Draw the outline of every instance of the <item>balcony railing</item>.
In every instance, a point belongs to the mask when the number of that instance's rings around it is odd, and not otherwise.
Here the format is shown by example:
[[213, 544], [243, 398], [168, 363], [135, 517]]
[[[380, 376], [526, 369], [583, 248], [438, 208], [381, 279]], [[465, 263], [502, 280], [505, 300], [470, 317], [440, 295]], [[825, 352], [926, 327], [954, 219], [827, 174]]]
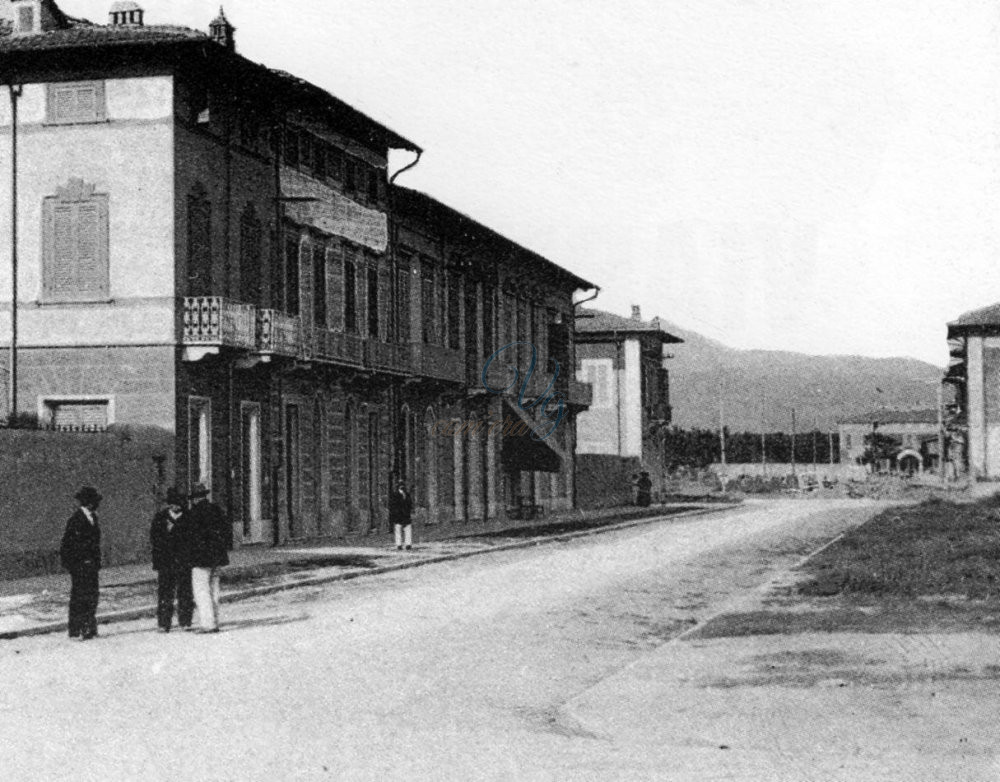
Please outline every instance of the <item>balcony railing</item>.
[[252, 350], [255, 344], [255, 318], [256, 308], [252, 305], [239, 303], [223, 297], [185, 297], [183, 301], [183, 343], [187, 345], [208, 346], [225, 346]]
[[413, 371], [418, 375], [435, 379], [458, 383], [464, 383], [466, 372], [464, 356], [462, 351], [434, 345], [420, 343], [412, 346], [414, 353]]
[[379, 341], [369, 340], [366, 344], [366, 351], [365, 364], [371, 368], [390, 372], [409, 373], [412, 367], [411, 354], [411, 346], [407, 344], [389, 343]]
[[363, 346], [361, 338], [356, 335], [331, 331], [325, 328], [317, 327], [313, 329], [313, 355], [316, 360], [361, 366], [363, 362]]
[[274, 309], [263, 309], [258, 311], [256, 325], [256, 351], [262, 354], [300, 357], [303, 353], [303, 345], [300, 322], [299, 318], [295, 317]]

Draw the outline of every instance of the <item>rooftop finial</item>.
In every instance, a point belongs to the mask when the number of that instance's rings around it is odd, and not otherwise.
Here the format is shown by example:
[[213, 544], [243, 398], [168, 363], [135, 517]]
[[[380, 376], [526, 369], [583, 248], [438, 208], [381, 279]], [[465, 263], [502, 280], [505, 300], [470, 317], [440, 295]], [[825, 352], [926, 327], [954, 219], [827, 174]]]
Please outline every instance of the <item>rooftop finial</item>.
[[213, 40], [231, 51], [235, 50], [235, 29], [229, 22], [225, 15], [223, 7], [220, 5], [218, 16], [210, 23], [210, 35]]

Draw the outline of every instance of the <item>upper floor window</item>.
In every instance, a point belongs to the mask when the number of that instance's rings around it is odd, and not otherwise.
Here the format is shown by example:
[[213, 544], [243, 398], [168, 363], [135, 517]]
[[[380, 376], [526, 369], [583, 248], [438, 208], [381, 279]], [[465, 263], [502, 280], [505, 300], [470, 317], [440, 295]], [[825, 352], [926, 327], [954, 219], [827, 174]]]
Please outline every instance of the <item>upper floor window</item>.
[[95, 186], [73, 178], [53, 196], [45, 198], [43, 204], [43, 299], [50, 301], [92, 301], [106, 300], [109, 295], [108, 235], [109, 210], [108, 195], [95, 193]]
[[353, 160], [349, 158], [345, 161], [344, 188], [347, 192], [355, 192], [357, 189], [357, 184], [358, 164]]
[[188, 287], [190, 296], [210, 296], [212, 265], [211, 227], [212, 213], [211, 205], [206, 190], [200, 185], [196, 185], [188, 196], [187, 209], [188, 235]]
[[494, 307], [493, 290], [483, 285], [482, 308], [482, 328], [483, 356], [487, 357], [494, 352]]
[[435, 270], [433, 264], [426, 260], [421, 260], [421, 305], [422, 341], [429, 344], [437, 342], [437, 323], [435, 303]]
[[293, 233], [287, 236], [285, 240], [285, 286], [287, 297], [285, 304], [285, 309], [288, 314], [295, 316], [299, 315], [300, 309], [300, 248], [298, 235]]
[[327, 308], [327, 268], [326, 264], [327, 250], [323, 244], [317, 242], [312, 249], [313, 283], [313, 303], [314, 321], [317, 326], [324, 328], [328, 325]]
[[356, 265], [352, 258], [345, 257], [344, 264], [344, 323], [345, 331], [356, 334], [358, 330], [357, 311]]
[[459, 322], [460, 304], [460, 275], [453, 271], [448, 273], [447, 308], [447, 343], [449, 348], [457, 350], [460, 346], [460, 326]]
[[47, 85], [47, 122], [64, 124], [77, 123], [98, 122], [106, 120], [105, 86], [103, 81], [56, 83]]
[[370, 337], [379, 338], [379, 297], [378, 270], [376, 266], [371, 266], [367, 272], [368, 298], [368, 333]]
[[378, 201], [380, 193], [380, 169], [376, 168], [368, 168], [367, 194], [369, 199], [373, 202]]
[[261, 296], [261, 279], [264, 271], [261, 264], [262, 256], [261, 248], [263, 239], [261, 223], [252, 204], [248, 204], [241, 217], [240, 226], [240, 267], [239, 271], [241, 286], [241, 298], [243, 302], [255, 304], [259, 303]]

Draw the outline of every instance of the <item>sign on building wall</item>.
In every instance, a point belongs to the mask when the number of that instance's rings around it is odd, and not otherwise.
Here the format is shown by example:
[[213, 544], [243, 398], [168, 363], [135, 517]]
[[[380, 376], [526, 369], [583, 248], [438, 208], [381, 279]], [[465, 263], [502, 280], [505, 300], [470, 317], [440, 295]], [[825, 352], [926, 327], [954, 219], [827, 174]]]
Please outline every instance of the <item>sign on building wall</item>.
[[340, 236], [379, 252], [386, 251], [388, 240], [388, 224], [386, 212], [365, 207], [296, 171], [284, 169], [281, 175], [282, 194], [287, 199], [311, 199], [307, 200], [286, 200], [285, 212], [294, 222], [312, 226], [325, 233]]

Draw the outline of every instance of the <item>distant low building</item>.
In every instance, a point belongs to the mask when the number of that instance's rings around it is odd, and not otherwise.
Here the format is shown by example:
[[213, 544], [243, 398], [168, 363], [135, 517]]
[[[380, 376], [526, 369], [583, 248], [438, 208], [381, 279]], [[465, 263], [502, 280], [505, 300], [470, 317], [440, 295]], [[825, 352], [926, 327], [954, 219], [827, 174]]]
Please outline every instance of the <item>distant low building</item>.
[[909, 472], [920, 472], [936, 469], [938, 465], [938, 412], [933, 409], [903, 411], [883, 409], [864, 415], [856, 416], [838, 423], [841, 464], [862, 464], [873, 431], [896, 442], [891, 457], [882, 467]]
[[639, 306], [633, 306], [630, 318], [595, 309], [582, 309], [576, 317], [577, 379], [592, 385], [593, 392], [591, 407], [577, 416], [577, 498], [581, 506], [619, 502], [629, 496], [629, 476], [644, 470], [650, 473], [654, 492], [661, 490], [664, 474], [662, 434], [672, 421], [666, 346], [684, 341], [662, 329], [658, 317], [644, 322]]

